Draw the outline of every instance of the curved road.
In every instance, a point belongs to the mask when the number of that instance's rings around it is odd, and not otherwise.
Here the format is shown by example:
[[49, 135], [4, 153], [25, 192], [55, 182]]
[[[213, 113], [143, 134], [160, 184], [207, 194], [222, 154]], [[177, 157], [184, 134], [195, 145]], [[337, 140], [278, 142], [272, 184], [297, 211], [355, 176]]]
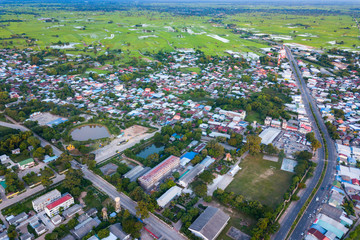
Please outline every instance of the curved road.
[[[275, 240], [281, 240], [285, 239], [300, 210], [308, 198], [318, 182], [323, 168], [326, 160], [329, 163], [328, 164], [325, 176], [320, 188], [317, 192], [292, 233], [289, 239], [297, 240], [302, 238], [303, 234], [309, 229], [314, 219], [315, 214], [319, 209], [321, 203], [328, 191], [327, 190], [333, 180], [335, 174], [337, 154], [335, 144], [328, 132], [321, 115], [314, 100], [311, 96], [298, 66], [297, 62], [292, 55], [291, 50], [285, 46], [286, 54], [290, 62], [290, 64], [300, 90], [304, 105], [309, 119], [313, 124], [313, 129], [316, 135], [316, 138], [320, 140], [323, 147], [324, 145], [320, 133], [313, 115], [310, 108], [311, 105], [320, 128], [324, 135], [324, 137], [327, 143], [328, 153], [328, 160], [325, 159], [325, 151], [324, 147], [318, 150], [318, 165], [315, 170], [313, 178], [308, 181], [308, 185], [299, 201], [297, 201], [291, 211], [287, 213], [282, 222], [280, 229], [274, 237]], [[318, 197], [319, 201], [315, 201]]]

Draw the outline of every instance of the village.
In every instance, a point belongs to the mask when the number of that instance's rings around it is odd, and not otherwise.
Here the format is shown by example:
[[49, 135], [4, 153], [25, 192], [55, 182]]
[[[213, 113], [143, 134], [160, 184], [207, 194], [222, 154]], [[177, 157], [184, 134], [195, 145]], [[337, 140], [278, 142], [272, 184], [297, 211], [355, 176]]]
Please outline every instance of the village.
[[[278, 219], [281, 203], [300, 196], [310, 178], [306, 173], [313, 171], [320, 160], [317, 150], [322, 147], [313, 134], [316, 123], [311, 121], [291, 65], [287, 59], [284, 47], [274, 46], [261, 49], [261, 55], [253, 54], [241, 55], [230, 50], [225, 57], [205, 56], [202, 52], [191, 49], [179, 49], [175, 52], [153, 54], [151, 57], [158, 60], [135, 60], [126, 67], [112, 66], [109, 59], [102, 63], [83, 55], [73, 57], [56, 51], [57, 59], [50, 53], [45, 58], [32, 50], [1, 49], [0, 80], [3, 84], [1, 97], [3, 105], [1, 118], [2, 126], [21, 130], [1, 140], [1, 190], [3, 222], [1, 240], [17, 235], [21, 239], [84, 239], [121, 239], [138, 238], [141, 230], [141, 239], [164, 239], [161, 232], [144, 222], [150, 212], [180, 233], [191, 239], [216, 239], [219, 235], [237, 239], [250, 239], [250, 234], [265, 234], [269, 229], [250, 230], [249, 224], [264, 218], [267, 212], [276, 212], [269, 220]], [[339, 157], [333, 183], [323, 190], [326, 197], [316, 200], [322, 207], [307, 216], [313, 223], [306, 234], [301, 232], [306, 239], [341, 239], [357, 219], [360, 197], [359, 179], [360, 143], [358, 137], [359, 76], [354, 69], [347, 76], [339, 74], [347, 68], [350, 57], [359, 67], [359, 56], [339, 51], [325, 56], [324, 52], [297, 44], [288, 44], [299, 59], [298, 64], [331, 136], [335, 140]], [[264, 173], [269, 176], [284, 175], [284, 184], [278, 187], [276, 202], [264, 202], [263, 198], [271, 198], [271, 194], [256, 199], [259, 195], [238, 191], [227, 197], [247, 173], [252, 157], [271, 166]], [[121, 207], [121, 198], [112, 200], [111, 192], [89, 183], [85, 189], [61, 186], [71, 180], [70, 172], [74, 168], [85, 173], [87, 169], [103, 178], [120, 192], [125, 192], [137, 204], [135, 217]], [[43, 193], [35, 199], [24, 199], [33, 206], [22, 212], [6, 204], [13, 198], [21, 200], [36, 188]], [[251, 216], [244, 224], [233, 226], [236, 219], [229, 209], [241, 209]], [[94, 194], [106, 202], [90, 208], [91, 204], [83, 195]], [[60, 74], [52, 74], [51, 69], [58, 69], [69, 63], [73, 66]], [[80, 132], [77, 136], [74, 131], [85, 127], [87, 132], [98, 130], [95, 137]], [[85, 70], [85, 62], [87, 67], [111, 70], [108, 74]], [[137, 229], [121, 226], [129, 223], [138, 224]], [[68, 230], [61, 232], [60, 224], [67, 224]], [[258, 179], [260, 172], [249, 177]], [[14, 128], [20, 124], [27, 129]], [[92, 180], [85, 174], [81, 178]], [[17, 140], [7, 140], [16, 135]]]

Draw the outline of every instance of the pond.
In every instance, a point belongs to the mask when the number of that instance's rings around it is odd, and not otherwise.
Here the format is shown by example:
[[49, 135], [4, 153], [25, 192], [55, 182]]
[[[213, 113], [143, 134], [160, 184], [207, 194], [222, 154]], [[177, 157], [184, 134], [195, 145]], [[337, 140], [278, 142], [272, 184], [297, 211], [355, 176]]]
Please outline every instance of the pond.
[[78, 141], [82, 141], [93, 140], [110, 137], [110, 133], [108, 131], [106, 127], [99, 125], [86, 125], [75, 129], [71, 132], [71, 137], [72, 135], [73, 140]]
[[159, 145], [153, 144], [149, 146], [144, 149], [135, 156], [137, 156], [145, 159], [150, 155], [156, 153], [158, 153], [164, 150], [165, 147], [161, 145]]

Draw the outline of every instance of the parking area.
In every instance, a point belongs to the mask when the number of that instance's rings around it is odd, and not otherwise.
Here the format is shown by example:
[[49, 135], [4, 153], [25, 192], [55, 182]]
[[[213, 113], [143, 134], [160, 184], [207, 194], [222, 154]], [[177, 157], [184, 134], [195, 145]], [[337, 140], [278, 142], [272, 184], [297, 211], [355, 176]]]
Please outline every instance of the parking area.
[[286, 131], [282, 131], [276, 139], [274, 140], [273, 145], [279, 149], [283, 149], [285, 154], [287, 158], [293, 158], [293, 155], [295, 152], [302, 151], [306, 150], [311, 152], [311, 149], [310, 144], [308, 144], [306, 140], [305, 135], [297, 132]]

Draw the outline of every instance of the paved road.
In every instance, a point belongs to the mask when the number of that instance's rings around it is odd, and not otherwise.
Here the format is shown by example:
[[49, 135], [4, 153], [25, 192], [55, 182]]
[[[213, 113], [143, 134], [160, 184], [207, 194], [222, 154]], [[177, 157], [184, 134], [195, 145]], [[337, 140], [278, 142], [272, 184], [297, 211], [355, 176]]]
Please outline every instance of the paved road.
[[[120, 197], [122, 207], [128, 209], [131, 214], [136, 215], [136, 209], [137, 203], [124, 194], [117, 191], [115, 187], [109, 183], [99, 176], [89, 171], [85, 165], [81, 165], [81, 168], [84, 174], [84, 177], [90, 180], [92, 184], [102, 190], [112, 198]], [[162, 220], [158, 219], [155, 215], [151, 214], [150, 217], [144, 220], [145, 224], [150, 226], [155, 231], [161, 234], [161, 239], [170, 239], [174, 240], [187, 239], [187, 238], [177, 231], [163, 222]], [[2, 203], [0, 205], [0, 210], [4, 208], [22, 200], [44, 189], [45, 188], [41, 185], [31, 189], [27, 190], [26, 192], [11, 199], [7, 199]], [[116, 154], [116, 150], [121, 151], [136, 144], [145, 137], [145, 140], [153, 136], [156, 132], [145, 135], [141, 135], [137, 137], [132, 138], [128, 143], [120, 146], [115, 150], [113, 149], [106, 152], [108, 153], [102, 155], [105, 159], [112, 156]], [[22, 131], [32, 131], [25, 127], [18, 124], [13, 124], [2, 122], [0, 122], [0, 126], [3, 126], [21, 130]], [[54, 180], [54, 184], [64, 179], [65, 175], [58, 175]], [[40, 137], [36, 135], [41, 141], [41, 143], [46, 145], [50, 144]], [[73, 168], [77, 168], [77, 164], [74, 160], [72, 163]], [[62, 152], [57, 148], [59, 156]], [[3, 217], [0, 212], [0, 218], [3, 219]]]
[[[314, 172], [314, 177], [309, 181], [306, 189], [299, 201], [297, 201], [293, 207], [292, 211], [287, 213], [282, 222], [281, 228], [273, 238], [277, 240], [281, 240], [285, 239], [291, 227], [291, 226], [305, 202], [309, 197], [313, 189], [316, 185], [320, 178], [321, 172], [326, 161], [328, 161], [328, 167], [323, 181], [318, 192], [316, 194], [289, 239], [297, 240], [302, 238], [303, 235], [311, 225], [314, 219], [313, 218], [316, 212], [319, 208], [323, 199], [328, 192], [327, 189], [332, 182], [334, 178], [337, 154], [334, 142], [331, 138], [327, 130], [321, 115], [316, 105], [314, 100], [311, 96], [298, 66], [297, 62], [292, 55], [291, 50], [287, 47], [285, 47], [286, 53], [301, 93], [302, 97], [309, 120], [313, 123], [313, 129], [317, 137], [321, 142], [323, 146], [324, 146], [319, 130], [316, 125], [316, 123], [311, 111], [310, 106], [311, 105], [317, 120], [327, 142], [328, 152], [328, 160], [325, 160], [325, 156], [324, 147], [320, 148], [318, 151], [318, 165]], [[319, 201], [315, 200], [319, 197]], [[311, 217], [309, 217], [311, 213]]]
[[[9, 127], [7, 128], [17, 129], [24, 132], [25, 131], [31, 131], [30, 129], [26, 128], [26, 127], [14, 122], [14, 123], [1, 122], [0, 120], [0, 126]], [[52, 146], [53, 150], [53, 152], [56, 156], [60, 156], [62, 152], [62, 151], [57, 148], [44, 139], [38, 135], [34, 133], [34, 136], [38, 138], [41, 142], [41, 146], [44, 147], [47, 145], [48, 145]]]
[[[109, 183], [99, 176], [93, 173], [84, 165], [82, 165], [82, 169], [85, 178], [89, 180], [97, 187], [103, 191], [112, 198], [120, 197], [121, 201], [121, 207], [128, 209], [131, 214], [136, 215], [136, 209], [137, 203], [124, 194], [117, 191], [115, 187]], [[148, 225], [157, 232], [162, 233], [162, 239], [170, 239], [174, 240], [181, 239], [187, 239], [184, 236], [174, 229], [165, 224], [162, 220], [159, 219], [155, 216], [151, 214], [150, 217], [144, 220], [144, 223]], [[72, 161], [73, 168], [76, 168], [76, 163]]]
[[[113, 156], [119, 152], [121, 152], [133, 146], [138, 143], [142, 140], [146, 140], [154, 136], [156, 132], [157, 132], [161, 131], [161, 127], [160, 129], [152, 133], [149, 133], [144, 135], [142, 134], [138, 136], [133, 137], [129, 139], [122, 138], [113, 140], [110, 144], [103, 147], [92, 152], [93, 153], [95, 154], [95, 158], [96, 162], [101, 162]], [[117, 144], [125, 140], [129, 140], [129, 141], [120, 145]]]

